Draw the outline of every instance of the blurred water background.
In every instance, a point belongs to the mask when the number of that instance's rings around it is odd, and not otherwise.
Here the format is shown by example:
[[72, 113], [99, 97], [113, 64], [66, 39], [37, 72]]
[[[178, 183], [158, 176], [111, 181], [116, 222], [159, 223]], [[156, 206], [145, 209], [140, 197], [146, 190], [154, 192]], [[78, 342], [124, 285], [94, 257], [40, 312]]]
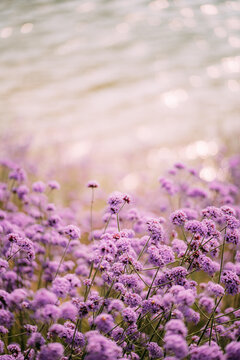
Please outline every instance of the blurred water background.
[[[45, 163], [64, 164], [77, 163], [92, 158], [93, 164], [109, 165], [109, 170], [115, 167], [125, 169], [132, 168], [125, 183], [134, 188], [138, 182], [134, 172], [138, 169], [153, 169], [176, 158], [191, 160], [217, 156], [222, 142], [229, 146], [238, 146], [240, 131], [239, 109], [240, 105], [240, 86], [239, 81], [240, 59], [240, 1], [160, 0], [151, 1], [143, 0], [0, 0], [0, 131], [4, 144], [13, 141], [20, 148], [29, 144], [31, 153], [44, 159]], [[203, 176], [210, 180], [214, 177], [214, 170], [209, 165]]]

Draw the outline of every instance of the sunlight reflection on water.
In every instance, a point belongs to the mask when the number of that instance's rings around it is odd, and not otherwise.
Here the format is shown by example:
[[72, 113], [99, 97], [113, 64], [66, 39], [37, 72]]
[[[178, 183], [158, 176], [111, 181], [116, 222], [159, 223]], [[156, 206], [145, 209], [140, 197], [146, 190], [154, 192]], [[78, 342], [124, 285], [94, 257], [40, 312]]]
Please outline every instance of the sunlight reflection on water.
[[[47, 1], [43, 0], [11, 2], [2, 0], [0, 4], [0, 21], [1, 79], [0, 86], [1, 108], [1, 130], [9, 129], [31, 137], [35, 147], [40, 149], [63, 144], [66, 156], [75, 160], [89, 152], [108, 153], [131, 151], [158, 146], [166, 146], [193, 141], [219, 139], [226, 133], [231, 135], [239, 131], [239, 78], [240, 58], [239, 19], [240, 1], [199, 1], [180, 0], [176, 1], [158, 0], [108, 1], [104, 0], [84, 1]], [[185, 151], [185, 156], [194, 156], [194, 151]]]

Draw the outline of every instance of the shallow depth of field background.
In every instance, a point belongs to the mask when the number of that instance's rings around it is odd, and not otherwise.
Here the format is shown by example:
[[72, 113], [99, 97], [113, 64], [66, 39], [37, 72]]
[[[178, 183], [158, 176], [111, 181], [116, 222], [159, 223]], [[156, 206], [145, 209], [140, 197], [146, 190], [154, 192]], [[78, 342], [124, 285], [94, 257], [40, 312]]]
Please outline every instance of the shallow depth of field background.
[[[119, 189], [134, 191], [141, 184], [142, 176], [147, 173], [156, 175], [177, 160], [202, 163], [201, 176], [208, 181], [213, 180], [220, 170], [214, 162], [220, 152], [237, 152], [240, 135], [239, 102], [240, 96], [239, 72], [240, 68], [240, 1], [158, 0], [154, 1], [140, 0], [93, 0], [89, 1], [51, 0], [0, 0], [0, 116], [1, 156], [8, 155], [31, 162], [33, 171], [37, 167], [41, 177], [46, 172], [54, 174], [57, 178], [74, 176], [80, 182], [85, 181], [84, 177], [93, 177], [109, 183], [110, 189], [117, 185]], [[118, 183], [108, 180], [117, 173]], [[70, 166], [72, 173], [63, 170]]]

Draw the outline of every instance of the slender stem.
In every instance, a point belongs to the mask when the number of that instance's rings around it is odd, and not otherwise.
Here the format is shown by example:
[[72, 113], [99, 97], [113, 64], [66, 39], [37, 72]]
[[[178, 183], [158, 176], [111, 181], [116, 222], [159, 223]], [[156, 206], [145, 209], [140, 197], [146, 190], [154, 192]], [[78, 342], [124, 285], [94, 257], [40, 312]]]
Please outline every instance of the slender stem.
[[228, 315], [237, 311], [240, 309], [240, 307], [239, 307], [234, 310], [224, 314], [220, 315], [215, 318], [216, 319], [220, 318], [224, 316], [228, 316]]
[[12, 258], [18, 253], [22, 250], [21, 249], [20, 247], [17, 251], [7, 258], [7, 262], [8, 261]]
[[89, 287], [86, 286], [85, 297], [84, 295], [84, 300], [85, 302], [87, 298], [93, 284], [98, 271], [102, 262], [104, 255], [103, 255], [99, 263], [97, 268], [96, 268], [95, 272], [91, 281], [91, 283]]
[[[163, 317], [163, 315], [162, 315], [159, 320], [154, 329], [153, 328], [153, 332], [149, 340], [149, 344], [151, 342], [155, 334], [160, 337], [160, 340], [161, 338], [159, 334], [156, 333], [158, 332], [156, 332], [160, 325]], [[140, 360], [143, 360], [147, 351], [147, 348], [145, 348], [145, 349], [142, 356]]]
[[202, 333], [198, 341], [197, 345], [199, 345], [206, 331], [211, 320], [214, 316], [215, 312], [223, 297], [223, 295], [219, 300], [214, 308], [212, 313], [208, 320], [204, 329], [202, 332]]
[[[185, 260], [185, 262], [192, 256], [200, 250], [198, 249], [196, 250], [188, 256]], [[200, 246], [204, 246], [205, 245], [215, 237], [212, 237], [210, 238]], [[221, 232], [226, 229], [226, 226], [219, 231]], [[213, 250], [208, 250], [211, 251]]]
[[221, 253], [221, 257], [220, 270], [219, 274], [218, 283], [220, 283], [221, 279], [221, 275], [223, 266], [223, 262], [224, 250], [225, 246], [226, 234], [226, 227], [225, 230], [224, 236], [222, 249]]
[[159, 266], [154, 276], [151, 284], [148, 290], [148, 292], [146, 298], [147, 299], [148, 299], [152, 288], [153, 284], [160, 269], [160, 268]]
[[80, 321], [80, 318], [78, 318], [76, 324], [73, 335], [73, 338], [71, 344], [70, 354], [68, 358], [68, 360], [71, 360], [72, 358], [73, 349], [74, 343], [75, 338], [77, 329]]
[[64, 252], [58, 266], [57, 270], [53, 279], [54, 280], [57, 276], [61, 265], [63, 261], [69, 246], [71, 239], [72, 238], [70, 238], [67, 245], [64, 250]]
[[145, 285], [146, 286], [149, 288], [149, 286], [141, 276], [138, 271], [137, 271], [133, 265], [132, 263], [131, 265], [133, 269], [141, 280]]
[[188, 244], [187, 248], [184, 254], [181, 262], [181, 267], [184, 262], [185, 256], [187, 256], [188, 253], [192, 242], [194, 238], [194, 234]]
[[[90, 232], [92, 235], [93, 229], [93, 211], [94, 195], [94, 188], [92, 188], [92, 196], [91, 200], [90, 213]], [[94, 241], [94, 237], [93, 235], [93, 239]]]
[[151, 238], [151, 237], [150, 235], [144, 246], [139, 255], [137, 259], [137, 261], [139, 261], [145, 250]]
[[110, 214], [110, 215], [105, 226], [103, 234], [105, 234], [106, 231], [112, 216], [112, 214]]
[[202, 315], [207, 319], [209, 319], [207, 315], [205, 315], [205, 314], [201, 309], [196, 302], [194, 304]]
[[118, 230], [120, 233], [120, 228], [119, 217], [119, 213], [116, 214], [117, 218], [117, 222]]

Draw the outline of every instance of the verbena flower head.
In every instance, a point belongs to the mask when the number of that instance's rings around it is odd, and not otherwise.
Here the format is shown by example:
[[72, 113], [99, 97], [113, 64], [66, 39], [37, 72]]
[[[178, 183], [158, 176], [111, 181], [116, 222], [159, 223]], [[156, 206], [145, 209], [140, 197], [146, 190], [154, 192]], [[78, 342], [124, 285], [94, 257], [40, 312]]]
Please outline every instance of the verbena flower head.
[[38, 181], [34, 183], [33, 182], [32, 188], [34, 192], [43, 193], [45, 191], [46, 187], [45, 183], [42, 182], [42, 181]]
[[228, 270], [224, 270], [222, 273], [221, 277], [221, 281], [225, 286], [226, 292], [231, 295], [234, 295], [239, 293], [240, 287], [240, 282], [239, 277], [235, 272]]
[[120, 346], [119, 346], [113, 341], [94, 331], [89, 331], [91, 332], [86, 333], [87, 343], [86, 350], [87, 354], [86, 356], [86, 360], [99, 360], [104, 359], [109, 360], [116, 359], [120, 359], [120, 358], [122, 354], [122, 350]]
[[207, 344], [198, 347], [194, 346], [190, 351], [191, 359], [196, 360], [204, 359], [217, 360], [217, 359], [222, 360], [224, 359], [224, 356], [220, 348], [216, 343], [212, 343], [211, 345]]
[[148, 345], [149, 354], [152, 359], [162, 358], [164, 353], [163, 354], [163, 350], [157, 343], [153, 342], [150, 342]]
[[171, 335], [166, 334], [164, 338], [164, 347], [166, 351], [166, 352], [170, 354], [173, 353], [177, 359], [181, 359], [185, 358], [188, 354], [188, 347], [185, 339], [180, 335], [171, 334]]
[[75, 240], [80, 238], [81, 236], [81, 232], [79, 228], [77, 226], [73, 225], [69, 225], [63, 228], [63, 230], [64, 234], [70, 237], [70, 239]]
[[151, 218], [149, 219], [148, 219], [146, 223], [147, 223], [147, 229], [150, 235], [153, 242], [159, 242], [163, 241], [164, 237], [164, 233], [163, 228], [161, 224], [161, 220], [159, 219]]
[[93, 188], [91, 189], [99, 187], [99, 183], [98, 182], [94, 180], [90, 180], [87, 184], [88, 189], [89, 188]]
[[162, 267], [174, 261], [175, 258], [172, 250], [171, 247], [170, 247], [166, 245], [159, 245], [158, 247], [154, 246], [150, 246], [148, 249], [149, 257], [149, 261], [154, 265]]
[[234, 341], [230, 343], [226, 346], [226, 359], [229, 360], [236, 360], [240, 358], [240, 343], [235, 341]]
[[52, 180], [48, 182], [48, 185], [51, 190], [55, 190], [53, 189], [59, 190], [60, 189], [60, 185], [57, 181], [53, 180]]
[[108, 314], [104, 314], [104, 313], [100, 315], [99, 315], [95, 318], [94, 322], [96, 325], [98, 330], [105, 333], [109, 332], [114, 326], [114, 324], [112, 316]]
[[59, 360], [60, 357], [63, 356], [64, 350], [64, 348], [62, 344], [58, 343], [49, 343], [51, 344], [43, 345], [41, 348], [40, 352], [38, 356], [38, 360]]
[[170, 216], [170, 220], [174, 225], [183, 226], [187, 219], [187, 217], [184, 211], [182, 210], [177, 210], [173, 212]]

